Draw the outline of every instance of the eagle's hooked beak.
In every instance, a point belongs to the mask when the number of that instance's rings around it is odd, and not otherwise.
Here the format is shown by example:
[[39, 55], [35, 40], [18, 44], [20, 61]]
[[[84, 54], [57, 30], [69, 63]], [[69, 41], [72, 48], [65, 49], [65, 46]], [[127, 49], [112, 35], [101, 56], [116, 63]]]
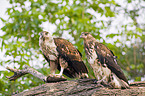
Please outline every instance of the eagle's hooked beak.
[[39, 35], [42, 36], [42, 32], [40, 32]]
[[84, 33], [81, 33], [80, 38], [84, 38]]
[[43, 32], [41, 32], [39, 33], [40, 37], [38, 38], [43, 38]]

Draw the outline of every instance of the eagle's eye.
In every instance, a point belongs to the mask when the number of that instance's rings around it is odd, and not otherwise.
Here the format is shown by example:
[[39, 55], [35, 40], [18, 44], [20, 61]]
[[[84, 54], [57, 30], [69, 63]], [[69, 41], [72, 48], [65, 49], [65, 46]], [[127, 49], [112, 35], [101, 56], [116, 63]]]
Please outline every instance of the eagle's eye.
[[88, 33], [85, 33], [86, 36]]
[[48, 35], [47, 31], [45, 34], [46, 35]]

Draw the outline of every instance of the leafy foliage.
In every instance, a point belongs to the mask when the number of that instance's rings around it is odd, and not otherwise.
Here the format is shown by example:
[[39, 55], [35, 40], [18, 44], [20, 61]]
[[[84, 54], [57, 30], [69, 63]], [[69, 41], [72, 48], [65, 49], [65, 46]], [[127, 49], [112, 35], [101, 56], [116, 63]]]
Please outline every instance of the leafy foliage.
[[[0, 64], [5, 67], [12, 64], [14, 68], [22, 69], [24, 64], [26, 64], [36, 68], [45, 75], [49, 74], [49, 68], [44, 61], [44, 59], [39, 62], [40, 64], [35, 65], [37, 62], [34, 62], [41, 57], [39, 49], [39, 34], [43, 29], [43, 24], [48, 21], [49, 23], [57, 26], [56, 30], [54, 30], [53, 35], [67, 39], [75, 45], [81, 52], [84, 60], [89, 70], [89, 74], [90, 78], [94, 78], [93, 73], [88, 64], [86, 60], [85, 54], [83, 49], [83, 45], [82, 39], [79, 39], [81, 32], [89, 32], [98, 40], [109, 47], [118, 57], [118, 62], [121, 67], [128, 77], [129, 79], [140, 80], [144, 73], [145, 75], [145, 59], [144, 61], [145, 55], [145, 40], [144, 27], [145, 29], [144, 22], [142, 23], [136, 20], [139, 18], [144, 18], [141, 20], [145, 20], [144, 15], [141, 15], [145, 7], [140, 3], [145, 3], [143, 0], [130, 0], [124, 1], [125, 7], [119, 4], [114, 0], [59, 0], [55, 1], [45, 0], [10, 0], [9, 3], [13, 6], [9, 8], [8, 7], [6, 12], [9, 16], [8, 20], [0, 19], [5, 25], [1, 29], [5, 34], [0, 37], [2, 40], [2, 45], [1, 50], [5, 50], [5, 57], [8, 59], [1, 60], [2, 62]], [[8, 71], [1, 71], [0, 86], [0, 92], [5, 95], [9, 95], [16, 91], [22, 91], [38, 85], [44, 83], [30, 75], [25, 76], [15, 81], [9, 81], [4, 77], [13, 75]], [[118, 17], [121, 14], [123, 14], [125, 20], [125, 17], [130, 19], [129, 23], [126, 23], [113, 26], [114, 19]], [[106, 43], [108, 39], [114, 40], [112, 39], [117, 37], [117, 41], [116, 39], [113, 43], [114, 44]], [[117, 32], [111, 33], [112, 26], [115, 27]], [[133, 9], [128, 9], [128, 6], [134, 6], [133, 4], [139, 7], [133, 7]], [[47, 26], [49, 31], [50, 28], [51, 30], [51, 26]], [[119, 39], [120, 37], [125, 39]]]

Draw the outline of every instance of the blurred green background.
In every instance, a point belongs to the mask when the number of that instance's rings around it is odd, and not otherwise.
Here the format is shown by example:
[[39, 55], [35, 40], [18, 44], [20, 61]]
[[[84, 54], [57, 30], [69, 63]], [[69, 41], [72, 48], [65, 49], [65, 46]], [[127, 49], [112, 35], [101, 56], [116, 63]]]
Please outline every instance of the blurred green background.
[[[145, 68], [145, 0], [8, 0], [11, 5], [7, 10], [6, 13], [9, 17], [8, 19], [0, 18], [4, 25], [1, 29], [3, 32], [0, 37], [1, 51], [5, 55], [0, 57], [0, 65], [5, 68], [7, 66], [11, 66], [14, 68], [23, 69], [23, 65], [28, 65], [34, 68], [46, 76], [50, 73], [49, 68], [47, 63], [44, 59], [41, 53], [39, 46], [39, 32], [44, 31], [42, 30], [49, 31], [52, 35], [57, 37], [61, 37], [66, 39], [73, 43], [79, 50], [82, 53], [84, 62], [85, 62], [89, 70], [89, 74], [90, 78], [94, 78], [93, 73], [88, 64], [85, 54], [83, 46], [83, 40], [79, 38], [81, 32], [89, 32], [99, 41], [104, 44], [113, 51], [118, 58], [117, 60], [123, 71], [127, 77], [131, 81], [139, 81], [144, 80]], [[10, 81], [4, 76], [11, 76], [14, 74], [6, 70], [0, 70], [0, 95], [11, 95], [13, 92], [27, 90], [33, 87], [38, 86], [45, 83], [40, 80], [28, 74], [20, 78], [15, 81]]]

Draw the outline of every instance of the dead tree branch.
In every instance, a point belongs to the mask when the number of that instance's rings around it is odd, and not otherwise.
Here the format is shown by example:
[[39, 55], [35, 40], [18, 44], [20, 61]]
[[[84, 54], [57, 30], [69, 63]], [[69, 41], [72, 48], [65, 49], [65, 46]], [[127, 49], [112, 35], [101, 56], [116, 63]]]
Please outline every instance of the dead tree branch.
[[[108, 89], [108, 87], [96, 86], [98, 85], [93, 82], [96, 80], [92, 79], [77, 79], [79, 80], [74, 80], [64, 81], [56, 83], [48, 83], [32, 88], [27, 91], [24, 91], [20, 93], [14, 94], [12, 95], [17, 96], [145, 96], [145, 86], [143, 87], [139, 87], [133, 86], [129, 89]], [[144, 82], [140, 82], [140, 84], [142, 83]]]
[[26, 65], [25, 65], [24, 69], [21, 70], [8, 67], [5, 69], [11, 70], [9, 71], [14, 72], [14, 75], [10, 77], [6, 76], [10, 81], [15, 80], [20, 77], [24, 75], [29, 73], [30, 74], [31, 74], [36, 77], [45, 82], [55, 82], [64, 81], [67, 79], [63, 77], [58, 77], [49, 75], [48, 77], [43, 75], [43, 74], [30, 67]]

